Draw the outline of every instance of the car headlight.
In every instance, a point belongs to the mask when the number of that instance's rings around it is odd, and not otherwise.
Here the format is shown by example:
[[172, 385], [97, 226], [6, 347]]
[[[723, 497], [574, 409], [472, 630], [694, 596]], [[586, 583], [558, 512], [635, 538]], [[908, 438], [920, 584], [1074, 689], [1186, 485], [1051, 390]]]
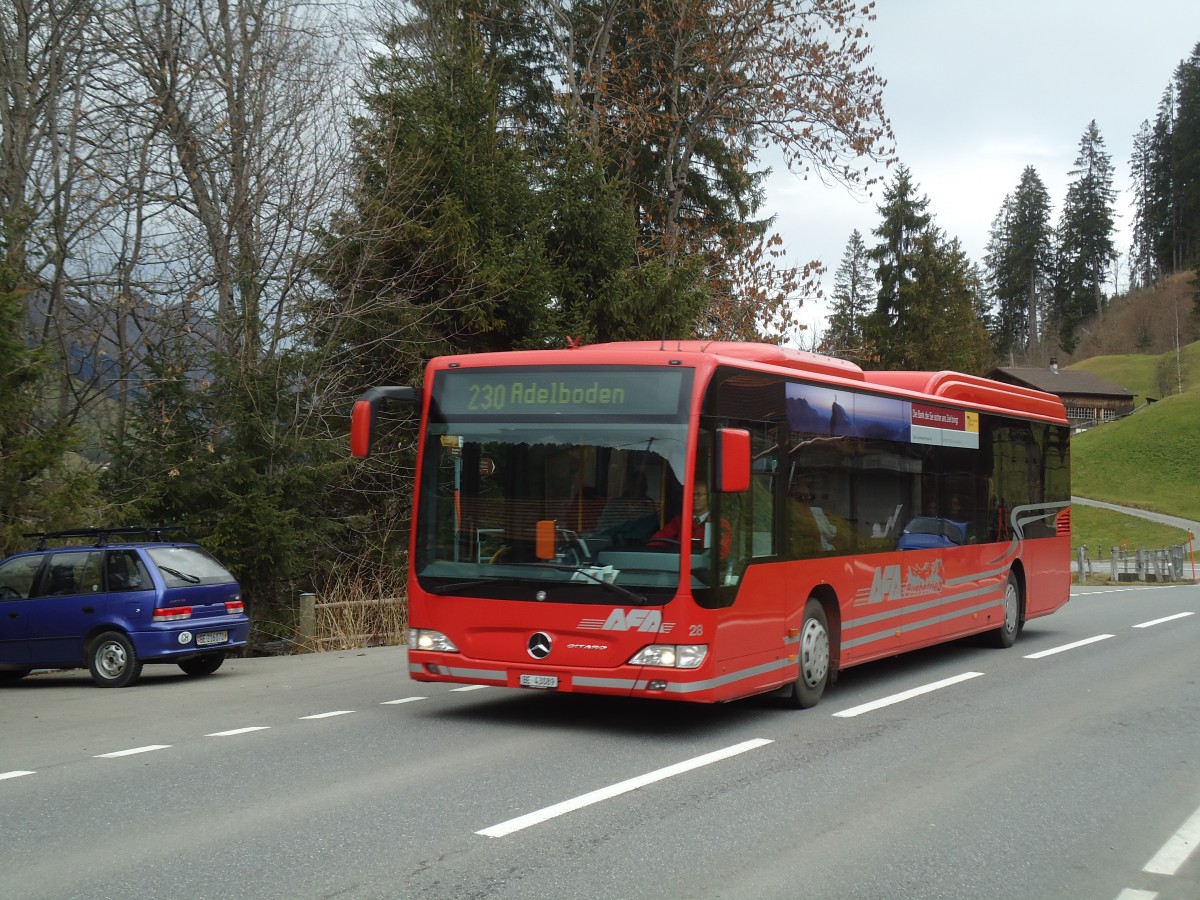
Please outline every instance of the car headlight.
[[408, 645], [410, 649], [429, 651], [452, 652], [459, 652], [457, 647], [442, 633], [434, 630], [410, 628], [408, 638]]
[[641, 650], [629, 660], [629, 664], [688, 669], [695, 669], [702, 665], [707, 655], [708, 645], [649, 645]]

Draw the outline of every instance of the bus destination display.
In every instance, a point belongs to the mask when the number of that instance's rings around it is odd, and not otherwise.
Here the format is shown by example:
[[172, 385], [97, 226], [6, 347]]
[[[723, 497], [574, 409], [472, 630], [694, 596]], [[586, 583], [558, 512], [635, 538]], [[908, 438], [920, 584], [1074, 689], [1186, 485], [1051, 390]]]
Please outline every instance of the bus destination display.
[[562, 414], [609, 416], [649, 415], [672, 417], [679, 415], [685, 376], [690, 377], [690, 370], [664, 368], [552, 370], [540, 369], [522, 371], [483, 369], [440, 372], [436, 381], [434, 398], [437, 410], [444, 416], [469, 415], [489, 415], [536, 416]]

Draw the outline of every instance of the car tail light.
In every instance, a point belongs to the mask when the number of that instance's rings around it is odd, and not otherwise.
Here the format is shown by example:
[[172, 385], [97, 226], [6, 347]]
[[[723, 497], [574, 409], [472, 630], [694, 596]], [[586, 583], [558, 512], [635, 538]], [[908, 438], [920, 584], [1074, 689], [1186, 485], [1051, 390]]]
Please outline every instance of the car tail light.
[[226, 601], [225, 604], [228, 614], [233, 615], [244, 614], [244, 604], [242, 600], [238, 599], [239, 600]]
[[188, 606], [180, 606], [154, 609], [153, 618], [153, 622], [157, 623], [183, 620], [190, 619], [192, 612], [192, 607]]

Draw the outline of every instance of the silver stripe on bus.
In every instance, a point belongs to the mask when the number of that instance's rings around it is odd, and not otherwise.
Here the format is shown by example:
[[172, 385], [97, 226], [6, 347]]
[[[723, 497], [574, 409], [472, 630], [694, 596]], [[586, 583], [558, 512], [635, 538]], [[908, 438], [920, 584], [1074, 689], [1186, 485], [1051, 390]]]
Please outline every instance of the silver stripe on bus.
[[[667, 693], [685, 694], [702, 691], [722, 686], [781, 669], [797, 667], [798, 661], [784, 658], [701, 681], [693, 682], [668, 682], [663, 691]], [[637, 680], [591, 677], [572, 678], [572, 684], [584, 687], [619, 689], [646, 690], [651, 680], [660, 680], [643, 678]], [[664, 670], [662, 674], [667, 675], [668, 670]]]
[[[507, 682], [507, 672], [503, 670], [480, 670], [450, 667], [450, 666], [439, 665], [437, 674], [474, 680], [479, 680]], [[427, 671], [424, 665], [411, 662], [409, 666], [410, 673], [423, 674], [434, 674]]]
[[845, 649], [861, 646], [881, 640], [893, 639], [897, 634], [905, 634], [933, 624], [952, 620], [959, 617], [996, 608], [1002, 605], [1002, 599], [997, 599], [976, 606], [954, 611], [943, 615], [929, 618], [918, 622], [904, 623], [897, 629], [892, 629], [842, 641], [840, 646]]

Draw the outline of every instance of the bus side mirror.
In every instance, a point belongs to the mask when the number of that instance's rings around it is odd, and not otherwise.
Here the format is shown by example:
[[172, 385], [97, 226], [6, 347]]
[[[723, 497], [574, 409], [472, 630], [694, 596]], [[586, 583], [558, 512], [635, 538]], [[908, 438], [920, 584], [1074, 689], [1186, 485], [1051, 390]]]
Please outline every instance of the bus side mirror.
[[373, 428], [380, 403], [385, 400], [393, 400], [415, 404], [418, 399], [418, 391], [410, 386], [385, 386], [370, 388], [353, 406], [351, 420], [351, 454], [359, 459], [369, 456], [373, 435]]
[[749, 431], [743, 429], [723, 428], [717, 430], [716, 453], [716, 482], [714, 486], [717, 491], [731, 493], [746, 492], [750, 486], [751, 460], [751, 441]]

